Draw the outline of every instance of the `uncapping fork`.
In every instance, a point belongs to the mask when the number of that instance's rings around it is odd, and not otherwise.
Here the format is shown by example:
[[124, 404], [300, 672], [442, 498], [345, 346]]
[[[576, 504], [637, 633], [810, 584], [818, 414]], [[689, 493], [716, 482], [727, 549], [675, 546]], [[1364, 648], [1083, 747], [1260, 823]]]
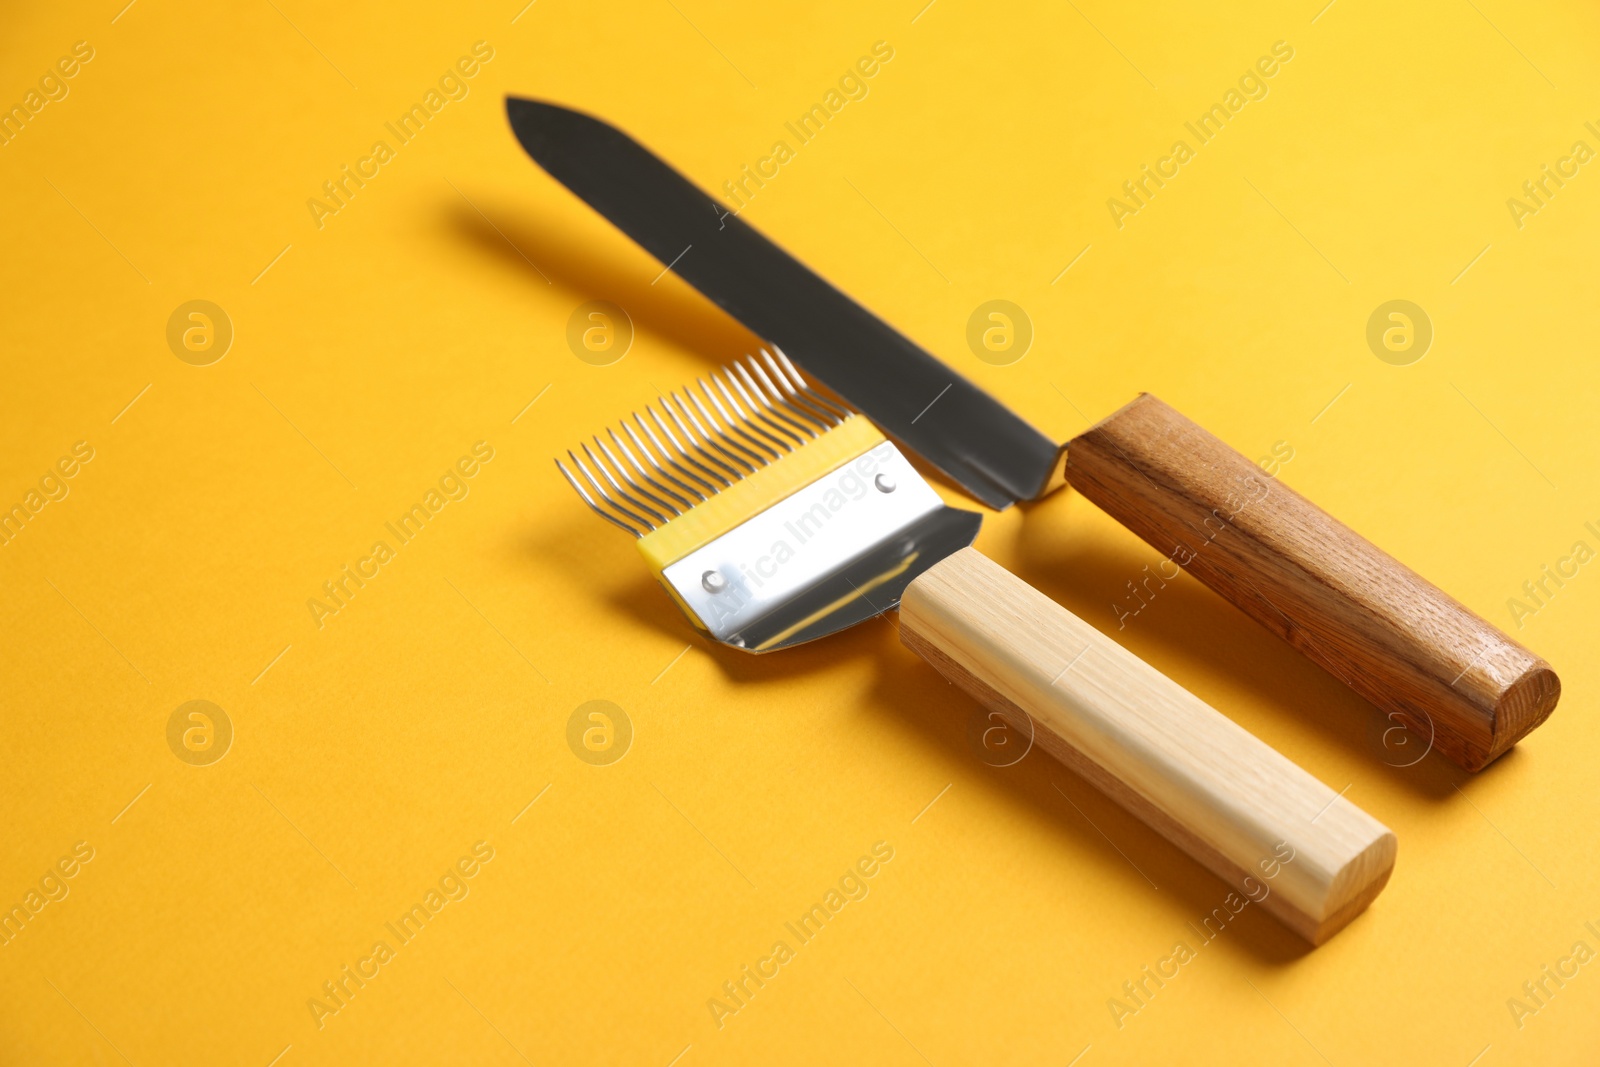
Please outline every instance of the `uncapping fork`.
[[697, 629], [724, 645], [759, 654], [810, 641], [898, 608], [901, 640], [944, 674], [1215, 874], [1246, 892], [1270, 870], [1277, 878], [1262, 907], [1300, 936], [1318, 945], [1360, 913], [1387, 884], [1397, 851], [1394, 833], [1348, 800], [1076, 616], [970, 547], [982, 516], [947, 506], [871, 421], [811, 388], [781, 352], [763, 351], [664, 397], [555, 462], [575, 491], [602, 519], [634, 536], [647, 565]]

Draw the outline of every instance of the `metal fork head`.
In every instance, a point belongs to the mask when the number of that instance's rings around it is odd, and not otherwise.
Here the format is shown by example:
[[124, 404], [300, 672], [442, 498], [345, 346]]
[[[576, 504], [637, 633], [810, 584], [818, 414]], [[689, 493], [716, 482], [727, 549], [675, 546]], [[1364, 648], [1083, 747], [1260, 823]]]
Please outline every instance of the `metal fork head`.
[[852, 411], [817, 395], [781, 351], [762, 349], [759, 358], [752, 356], [711, 373], [711, 385], [700, 379], [698, 394], [688, 387], [660, 398], [604, 432], [611, 443], [598, 436], [555, 464], [586, 505], [604, 520], [640, 538], [855, 415]]

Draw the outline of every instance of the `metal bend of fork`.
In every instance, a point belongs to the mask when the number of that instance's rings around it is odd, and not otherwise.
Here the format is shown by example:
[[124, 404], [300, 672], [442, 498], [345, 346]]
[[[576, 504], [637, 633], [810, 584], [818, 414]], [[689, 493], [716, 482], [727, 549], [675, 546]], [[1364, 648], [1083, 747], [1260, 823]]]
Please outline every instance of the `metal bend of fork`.
[[[654, 529], [654, 525], [647, 519], [633, 512], [619, 504], [609, 496], [599, 482], [572, 450], [568, 449], [568, 454], [574, 465], [598, 496], [611, 508], [647, 532]], [[643, 536], [642, 532], [637, 536]]]
[[[662, 467], [657, 455], [648, 448], [625, 420], [621, 423], [624, 430], [657, 471], [665, 478], [694, 497], [700, 502], [705, 502], [708, 498], [692, 486], [680, 480]], [[649, 433], [648, 428], [635, 412], [633, 416], [639, 427]], [[665, 451], [652, 436], [657, 450], [665, 456]], [[667, 463], [672, 464], [671, 458], [667, 456]]]
[[[783, 389], [790, 382], [784, 381], [784, 386], [778, 386], [759, 363], [755, 362], [755, 357], [747, 357], [746, 361], [762, 378], [762, 383], [768, 393], [773, 399], [800, 419], [800, 424], [815, 438], [813, 426], [817, 429], [826, 430], [835, 425], [833, 422], [797, 404], [790, 395], [795, 390]], [[766, 354], [766, 349], [762, 349], [762, 355], [770, 360], [770, 355]], [[773, 371], [778, 370], [774, 364]]]
[[[774, 457], [737, 424], [729, 422], [724, 418], [710, 420], [725, 445], [732, 449], [741, 457], [758, 469], [770, 465]], [[704, 407], [703, 403], [697, 397], [697, 406]]]
[[737, 419], [731, 416], [716, 395], [703, 379], [696, 379], [702, 391], [711, 402], [729, 430], [754, 445], [755, 449], [745, 446], [740, 446], [746, 451], [759, 456], [763, 466], [780, 457], [784, 454], [751, 433], [746, 425], [748, 421], [741, 416]]
[[716, 472], [699, 463], [680, 442], [654, 405], [647, 405], [644, 409], [655, 425], [671, 444], [671, 450], [663, 449], [670, 463], [679, 470], [690, 476], [713, 494], [717, 493], [730, 484]]
[[811, 402], [806, 396], [787, 376], [768, 350], [762, 349], [761, 354], [788, 397], [791, 404], [801, 408], [811, 417], [819, 419], [830, 428], [841, 424], [842, 420], [832, 412], [821, 406]]
[[826, 428], [832, 428], [842, 424], [843, 419], [819, 405], [804, 393], [791, 387], [786, 401], [792, 408], [803, 413], [809, 418], [818, 422]]
[[[678, 458], [691, 465], [720, 484], [720, 487], [709, 482], [703, 483], [714, 492], [719, 492], [732, 484], [727, 478], [696, 460], [683, 446], [663, 420], [654, 406], [647, 406], [646, 410], [674, 447]], [[668, 415], [672, 414], [668, 408]]]
[[[615, 430], [608, 427], [608, 434], [619, 449], [643, 479], [656, 490], [675, 501], [679, 515], [693, 506], [687, 498], [681, 496], [654, 478], [647, 472], [628, 446], [617, 434]], [[651, 458], [652, 465], [655, 465], [654, 457]], [[622, 427], [627, 430], [626, 422]]]
[[825, 418], [810, 409], [798, 404], [793, 397], [783, 396], [779, 400], [790, 412], [797, 416], [808, 425], [814, 425], [816, 429], [824, 432], [835, 425], [834, 421]]
[[557, 458], [554, 462], [568, 482], [590, 509], [607, 521], [631, 534], [636, 538], [643, 537], [643, 531], [638, 530], [601, 508]]
[[[776, 388], [769, 381], [765, 391], [745, 366], [743, 362], [736, 364], [737, 370], [746, 380], [752, 391], [758, 395], [772, 416], [801, 431], [809, 438], [816, 437], [816, 431], [808, 424], [797, 421], [779, 409], [771, 394], [776, 392]], [[756, 371], [761, 373], [758, 365]], [[778, 400], [782, 399], [780, 393]]]
[[[743, 472], [712, 455], [699, 438], [674, 408], [672, 404], [663, 400], [661, 405], [698, 453], [724, 471], [736, 481], [743, 478]], [[675, 394], [669, 394], [673, 400], [677, 401]]]
[[794, 451], [795, 445], [785, 438], [772, 432], [761, 424], [763, 420], [752, 404], [752, 411], [748, 414], [729, 388], [729, 382], [743, 394], [743, 389], [735, 378], [723, 367], [721, 374], [713, 373], [712, 379], [739, 417], [745, 427], [754, 434], [758, 434], [776, 446], [774, 450], [776, 456], [780, 457], [784, 454]]
[[652, 527], [667, 522], [666, 516], [625, 491], [607, 467], [593, 452], [586, 443], [581, 443], [581, 447], [591, 461], [621, 498], [636, 509], [647, 514], [656, 520]]
[[[754, 451], [731, 435], [729, 429], [717, 420], [699, 396], [694, 393], [692, 389], [686, 386], [684, 393], [704, 417], [706, 422], [716, 433], [719, 438], [727, 445], [741, 453], [740, 462], [747, 466], [751, 466], [751, 462], [759, 466], [766, 466], [769, 461], [765, 456]], [[700, 381], [701, 390], [705, 390], [704, 383]]]
[[[808, 393], [812, 392], [810, 385], [798, 368], [787, 356], [779, 346], [773, 344], [770, 349], [770, 354], [778, 365], [783, 375], [798, 389]], [[828, 403], [824, 405], [836, 413], [841, 415], [845, 414], [837, 404]], [[769, 354], [769, 349], [762, 348], [763, 355]]]
[[[676, 391], [671, 395], [679, 408], [688, 419], [705, 444], [735, 463], [737, 476], [741, 478], [758, 469], [758, 465], [724, 445], [735, 445], [711, 416], [703, 404], [699, 403], [690, 389], [686, 386], [681, 397]], [[704, 424], [685, 400], [685, 396], [705, 418]]]
[[783, 376], [789, 380], [796, 388], [804, 390], [810, 388], [808, 382], [801, 371], [786, 354], [780, 346], [773, 344], [760, 349], [764, 355], [769, 354], [779, 367]]
[[628, 486], [645, 499], [676, 515], [683, 514], [672, 503], [657, 496], [637, 483], [629, 471], [599, 437], [595, 435], [593, 440], [610, 464], [613, 471], [622, 475]]
[[652, 528], [667, 521], [665, 515], [653, 508], [637, 497], [630, 494], [621, 486], [610, 467], [599, 458], [587, 443], [580, 443], [580, 446], [593, 465], [601, 474], [619, 497], [638, 512], [642, 512], [653, 518]]
[[[721, 433], [710, 433], [676, 391], [669, 395], [698, 433], [706, 445], [734, 461], [739, 468], [743, 468], [742, 472], [738, 472], [740, 477], [753, 472], [756, 468], [753, 464], [723, 447], [716, 439]], [[686, 387], [684, 391], [693, 400], [693, 396]]]
[[[667, 464], [712, 495], [720, 491], [715, 485], [699, 476], [679, 461], [677, 449], [670, 449], [662, 444], [661, 440], [638, 413], [634, 413], [635, 421], [648, 437]], [[659, 416], [650, 408], [646, 406], [645, 411], [649, 413], [653, 421], [660, 425]], [[698, 490], [687, 486], [703, 501], [708, 498]], [[661, 428], [665, 433], [665, 426], [661, 424]]]
[[[740, 378], [741, 368], [735, 363], [726, 375], [756, 419], [793, 440], [795, 445], [802, 445], [806, 443], [806, 439], [802, 437], [785, 423], [774, 418], [768, 411], [770, 404], [753, 399]], [[755, 389], [753, 380], [749, 380], [749, 385]]]
[[856, 413], [846, 405], [841, 404], [824, 397], [811, 387], [799, 370], [779, 347], [773, 345], [773, 351], [781, 364], [787, 371], [790, 378], [803, 394], [809, 398], [812, 403], [832, 413], [841, 421], [846, 420]]
[[834, 413], [841, 423], [851, 418], [855, 417], [856, 413], [847, 407], [832, 402], [809, 387], [805, 387], [801, 390], [811, 403]]

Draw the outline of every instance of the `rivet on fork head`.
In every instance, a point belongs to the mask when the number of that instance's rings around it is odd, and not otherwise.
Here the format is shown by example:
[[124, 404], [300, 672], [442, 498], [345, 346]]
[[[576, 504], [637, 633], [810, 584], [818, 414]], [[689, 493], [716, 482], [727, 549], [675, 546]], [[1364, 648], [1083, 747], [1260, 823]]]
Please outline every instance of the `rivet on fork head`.
[[897, 488], [897, 484], [894, 478], [886, 473], [881, 473], [876, 476], [874, 483], [875, 487], [881, 492], [886, 494], [894, 492]]
[[728, 581], [721, 573], [715, 570], [706, 570], [701, 577], [701, 584], [706, 591], [713, 594], [720, 594], [728, 588]]

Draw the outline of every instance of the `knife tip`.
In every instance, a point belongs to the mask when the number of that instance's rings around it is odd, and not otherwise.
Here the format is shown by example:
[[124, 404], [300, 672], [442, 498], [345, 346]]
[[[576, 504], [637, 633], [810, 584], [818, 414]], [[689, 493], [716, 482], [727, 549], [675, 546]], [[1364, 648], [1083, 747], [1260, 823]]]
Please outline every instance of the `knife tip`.
[[598, 121], [592, 117], [574, 109], [546, 101], [507, 94], [505, 101], [507, 115], [513, 124], [524, 123], [547, 123], [554, 120], [564, 119], [569, 120], [576, 119], [592, 122]]
[[541, 162], [546, 154], [561, 147], [588, 141], [598, 136], [614, 136], [616, 131], [608, 124], [589, 114], [551, 102], [508, 94], [505, 99], [506, 116], [513, 132], [528, 152]]
[[543, 102], [511, 94], [507, 94], [505, 98], [505, 107], [508, 118], [515, 124], [526, 119], [534, 119], [551, 106]]

